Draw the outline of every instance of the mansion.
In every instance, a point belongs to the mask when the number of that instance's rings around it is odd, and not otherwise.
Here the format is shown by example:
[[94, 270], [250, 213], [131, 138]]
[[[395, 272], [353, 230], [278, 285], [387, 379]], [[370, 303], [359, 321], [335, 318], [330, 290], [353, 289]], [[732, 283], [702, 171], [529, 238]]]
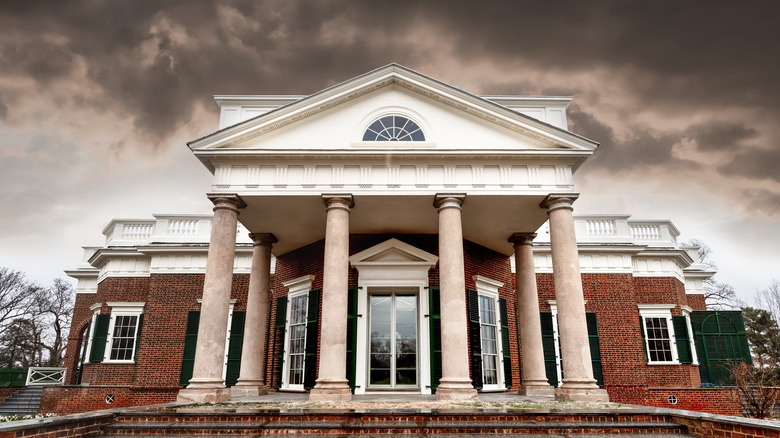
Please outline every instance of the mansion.
[[214, 97], [220, 108], [219, 130], [187, 144], [213, 177], [208, 199], [214, 204], [214, 215], [155, 215], [149, 218], [112, 220], [103, 231], [105, 244], [86, 248], [82, 264], [66, 273], [79, 281], [66, 361], [71, 386], [125, 389], [135, 405], [153, 401], [219, 401], [276, 391], [307, 392], [310, 400], [348, 400], [354, 395], [387, 392], [434, 394], [439, 400], [472, 400], [481, 391], [502, 391], [567, 400], [649, 403], [672, 388], [698, 388], [702, 382], [721, 383], [723, 360], [749, 357], [740, 313], [706, 311], [703, 282], [715, 274], [700, 262], [697, 248], [679, 244], [677, 228], [670, 221], [633, 219], [629, 214], [574, 215], [578, 193], [572, 177], [599, 144], [569, 131], [566, 113], [571, 97], [477, 96], [393, 63], [308, 96], [252, 95]]

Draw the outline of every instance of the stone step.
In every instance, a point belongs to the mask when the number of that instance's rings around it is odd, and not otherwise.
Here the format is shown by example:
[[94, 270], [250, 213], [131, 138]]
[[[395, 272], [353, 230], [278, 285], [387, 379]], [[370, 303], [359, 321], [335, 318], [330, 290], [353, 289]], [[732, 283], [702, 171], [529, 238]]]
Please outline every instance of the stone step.
[[358, 433], [364, 436], [388, 437], [393, 435], [424, 436], [434, 434], [440, 437], [471, 435], [476, 437], [501, 435], [505, 437], [558, 436], [582, 435], [597, 436], [687, 436], [687, 428], [663, 416], [647, 415], [617, 415], [606, 413], [586, 414], [511, 414], [491, 412], [462, 414], [443, 412], [393, 413], [334, 411], [302, 412], [297, 415], [278, 411], [265, 411], [261, 413], [176, 414], [119, 414], [115, 423], [103, 427], [103, 436], [116, 437], [146, 435], [205, 436], [290, 435], [295, 434], [297, 438]]
[[32, 415], [37, 413], [40, 405], [42, 390], [44, 388], [38, 387], [27, 387], [8, 398], [0, 405], [0, 415], [7, 415], [11, 414], [16, 415]]

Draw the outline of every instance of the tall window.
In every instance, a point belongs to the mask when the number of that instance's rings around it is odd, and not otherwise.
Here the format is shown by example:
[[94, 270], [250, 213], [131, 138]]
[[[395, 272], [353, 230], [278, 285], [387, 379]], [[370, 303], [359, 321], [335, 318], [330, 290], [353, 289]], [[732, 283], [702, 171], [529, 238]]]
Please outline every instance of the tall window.
[[484, 295], [479, 295], [480, 319], [480, 328], [482, 349], [483, 381], [483, 385], [497, 385], [499, 382], [498, 365], [499, 361], [497, 337], [498, 332], [497, 325], [495, 298]]
[[289, 368], [287, 378], [288, 385], [294, 387], [303, 385], [305, 356], [308, 294], [300, 294], [290, 298], [290, 310], [288, 344], [288, 352]]
[[364, 133], [363, 137], [363, 141], [425, 141], [425, 137], [419, 125], [405, 116], [395, 115], [388, 115], [380, 118], [371, 123]]
[[648, 364], [678, 364], [677, 349], [674, 330], [672, 322], [671, 309], [674, 305], [665, 305], [639, 304], [639, 308]]
[[143, 312], [143, 303], [107, 303], [112, 309], [110, 324], [108, 329], [108, 333], [106, 345], [107, 346], [104, 359], [105, 362], [131, 362], [135, 361], [135, 354], [139, 337]]

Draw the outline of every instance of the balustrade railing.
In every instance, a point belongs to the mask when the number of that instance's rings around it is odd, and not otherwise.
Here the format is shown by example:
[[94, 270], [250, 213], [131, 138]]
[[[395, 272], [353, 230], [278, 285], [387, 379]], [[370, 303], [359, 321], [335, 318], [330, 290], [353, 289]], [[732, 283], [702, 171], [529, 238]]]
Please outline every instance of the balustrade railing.
[[662, 239], [661, 228], [659, 225], [635, 225], [631, 224], [631, 231], [634, 238], [638, 241], [657, 241]]
[[121, 236], [122, 240], [141, 240], [149, 238], [152, 234], [154, 229], [154, 223], [124, 223]]
[[29, 367], [25, 386], [55, 386], [64, 385], [66, 376], [67, 368], [55, 368], [33, 367]]
[[609, 219], [589, 219], [585, 221], [586, 227], [586, 231], [588, 236], [613, 236], [617, 234], [617, 229], [615, 220]]
[[170, 219], [168, 222], [168, 233], [174, 235], [188, 235], [197, 234], [198, 228], [199, 220], [195, 219]]

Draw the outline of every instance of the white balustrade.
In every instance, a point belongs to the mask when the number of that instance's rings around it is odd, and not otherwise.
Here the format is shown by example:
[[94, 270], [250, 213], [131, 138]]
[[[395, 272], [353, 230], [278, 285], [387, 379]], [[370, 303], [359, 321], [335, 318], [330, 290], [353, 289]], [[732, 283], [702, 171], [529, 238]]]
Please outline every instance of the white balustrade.
[[638, 224], [631, 224], [631, 231], [634, 238], [638, 241], [658, 241], [662, 239], [661, 229], [660, 225]]
[[29, 367], [25, 386], [60, 386], [65, 384], [65, 380], [67, 368], [56, 368], [34, 367]]
[[615, 220], [609, 219], [588, 219], [585, 221], [586, 225], [587, 236], [613, 236], [617, 234], [617, 229], [616, 225]]
[[121, 237], [122, 240], [144, 240], [149, 238], [152, 234], [154, 227], [154, 223], [125, 223], [123, 225]]
[[195, 219], [169, 219], [168, 224], [168, 233], [174, 235], [192, 235], [197, 234], [198, 228], [199, 220]]

